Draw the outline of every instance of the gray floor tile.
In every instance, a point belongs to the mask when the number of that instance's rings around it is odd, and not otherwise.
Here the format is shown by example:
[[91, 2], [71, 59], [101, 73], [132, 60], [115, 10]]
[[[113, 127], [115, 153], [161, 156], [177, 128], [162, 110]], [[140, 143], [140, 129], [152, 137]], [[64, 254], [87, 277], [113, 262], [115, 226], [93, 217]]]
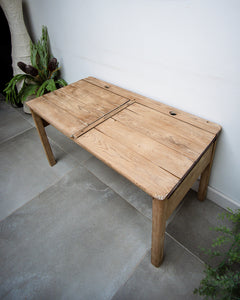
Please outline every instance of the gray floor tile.
[[87, 169], [89, 170], [102, 181], [113, 189], [117, 193], [126, 200], [140, 212], [147, 217], [151, 219], [152, 213], [152, 201], [151, 197], [144, 192], [122, 176], [116, 172], [94, 157], [92, 157], [84, 163]]
[[132, 271], [146, 254], [150, 247], [151, 231], [151, 222], [145, 217], [138, 213], [135, 209], [83, 167], [79, 167], [68, 174], [57, 183], [45, 191], [0, 223], [0, 298], [9, 299], [105, 299], [110, 299], [131, 275]]
[[28, 122], [10, 105], [1, 100], [0, 103], [0, 143], [1, 143], [33, 127], [32, 126], [29, 122]]
[[[183, 202], [173, 215], [167, 228], [164, 263], [158, 270], [150, 264], [151, 228], [151, 218], [152, 202], [150, 197], [127, 180], [101, 162], [50, 126], [46, 128], [57, 162], [53, 168], [49, 166], [31, 116], [26, 114], [21, 109], [15, 109], [0, 100], [0, 220], [5, 219], [0, 224], [0, 299], [110, 299], [115, 295], [114, 299], [199, 299], [191, 293], [198, 286], [202, 275], [203, 265], [200, 260], [209, 261], [198, 247], [209, 247], [216, 234], [208, 229], [222, 223], [216, 217], [224, 210], [210, 201], [200, 202], [196, 199], [196, 193], [190, 191]], [[85, 165], [89, 172], [79, 164]]]
[[[102, 181], [113, 189], [117, 193], [127, 201], [140, 212], [151, 220], [152, 216], [152, 198], [147, 194], [128, 180], [110, 168], [95, 157], [92, 157], [85, 162], [84, 161], [84, 166]], [[181, 208], [184, 199], [181, 204], [176, 209], [171, 216], [167, 221], [167, 225], [173, 220], [177, 212]]]
[[[66, 152], [71, 155], [81, 163], [82, 162], [93, 156], [88, 152], [75, 143], [70, 139], [53, 127], [54, 126], [48, 125], [50, 126], [45, 127], [46, 132], [48, 137], [56, 144]], [[16, 108], [15, 110], [26, 120], [34, 127], [35, 127], [35, 123], [31, 115], [24, 112], [22, 108]]]
[[35, 124], [31, 114], [28, 114], [24, 112], [23, 107], [19, 108], [15, 108], [16, 111], [27, 121], [33, 126], [35, 126]]
[[50, 168], [37, 133], [36, 129], [33, 128], [5, 142], [0, 144], [0, 221], [22, 205], [27, 202], [54, 183], [72, 169], [78, 165], [77, 161], [63, 151], [53, 143], [53, 151], [55, 156], [58, 161], [56, 165]]
[[81, 163], [82, 162], [93, 156], [88, 152], [75, 143], [60, 132], [52, 126], [47, 126], [46, 129], [47, 134], [49, 138], [50, 138], [61, 148], [66, 152], [71, 155]]
[[[206, 256], [200, 248], [208, 248], [211, 246], [213, 239], [217, 237], [218, 233], [209, 229], [220, 225], [224, 222], [218, 219], [218, 215], [226, 211], [207, 199], [203, 202], [197, 201], [197, 195], [195, 191], [190, 191], [187, 196], [185, 200], [183, 205], [176, 215], [172, 222], [167, 226], [167, 232], [178, 241], [205, 262], [210, 262], [207, 255]], [[229, 224], [229, 222], [225, 223], [224, 224]], [[216, 262], [219, 260], [215, 260]]]
[[150, 251], [147, 256], [146, 256], [130, 278], [120, 289], [113, 298], [113, 300], [121, 300], [119, 299], [128, 300], [155, 300], [164, 299], [171, 300], [202, 299], [194, 294], [193, 293], [194, 288], [198, 287], [201, 279], [202, 279], [202, 273], [204, 266], [198, 259], [194, 257], [170, 238], [166, 236], [165, 249], [165, 255], [164, 260], [160, 268], [153, 267], [150, 262]]

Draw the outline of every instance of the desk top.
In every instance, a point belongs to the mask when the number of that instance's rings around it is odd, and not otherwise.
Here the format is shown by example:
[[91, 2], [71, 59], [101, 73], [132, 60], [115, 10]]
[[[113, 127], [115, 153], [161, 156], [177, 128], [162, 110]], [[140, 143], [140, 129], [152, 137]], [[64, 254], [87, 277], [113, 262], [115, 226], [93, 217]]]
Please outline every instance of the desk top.
[[151, 196], [160, 200], [168, 198], [214, 141], [221, 130], [221, 126], [137, 94], [92, 77], [89, 77], [28, 102], [28, 106], [42, 118], [101, 160], [145, 191]]

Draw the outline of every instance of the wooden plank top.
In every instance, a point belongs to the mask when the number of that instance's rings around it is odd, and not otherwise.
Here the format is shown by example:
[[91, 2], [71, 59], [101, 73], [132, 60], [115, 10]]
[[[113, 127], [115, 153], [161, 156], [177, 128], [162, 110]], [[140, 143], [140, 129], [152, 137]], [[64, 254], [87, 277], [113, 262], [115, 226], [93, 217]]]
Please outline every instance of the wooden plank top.
[[152, 108], [160, 112], [164, 113], [168, 115], [172, 112], [174, 114], [171, 116], [182, 121], [190, 124], [194, 126], [210, 132], [214, 134], [219, 134], [221, 130], [221, 126], [217, 124], [191, 114], [178, 109], [172, 107], [162, 103], [130, 91], [117, 86], [98, 79], [93, 77], [89, 77], [84, 79], [86, 81], [104, 89], [110, 91], [115, 94], [124, 97]]
[[83, 130], [93, 123], [102, 118], [124, 104], [129, 102], [130, 100], [109, 92], [83, 80], [79, 81], [30, 101], [27, 104], [33, 111], [52, 125], [69, 137], [74, 137], [75, 133]]
[[89, 77], [28, 102], [29, 107], [37, 114], [91, 153], [138, 186], [154, 198], [161, 200], [169, 197], [189, 173], [219, 134], [221, 127], [216, 124], [173, 108], [145, 97], [92, 77]]

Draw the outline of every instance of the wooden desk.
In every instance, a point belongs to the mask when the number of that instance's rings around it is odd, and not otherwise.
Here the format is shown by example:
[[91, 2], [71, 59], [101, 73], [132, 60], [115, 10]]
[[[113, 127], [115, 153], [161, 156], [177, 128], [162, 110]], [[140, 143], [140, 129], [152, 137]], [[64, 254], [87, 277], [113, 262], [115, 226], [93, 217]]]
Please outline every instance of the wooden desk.
[[159, 267], [163, 258], [163, 247], [166, 221], [197, 179], [201, 175], [198, 197], [200, 201], [205, 198], [211, 170], [217, 138], [221, 130], [221, 126], [142, 96], [94, 78], [89, 77], [28, 102], [33, 117], [49, 162], [52, 167], [56, 163], [44, 129], [46, 125], [50, 124], [112, 168], [128, 179], [147, 193], [153, 198], [152, 207], [152, 240], [151, 261], [154, 266]]

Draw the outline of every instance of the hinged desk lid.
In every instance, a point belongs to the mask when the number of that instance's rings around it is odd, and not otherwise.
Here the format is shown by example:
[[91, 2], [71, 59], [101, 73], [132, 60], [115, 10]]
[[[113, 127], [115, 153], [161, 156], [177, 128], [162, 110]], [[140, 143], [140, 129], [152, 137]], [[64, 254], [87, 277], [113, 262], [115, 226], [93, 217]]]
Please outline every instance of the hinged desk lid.
[[96, 86], [83, 80], [74, 83], [28, 102], [28, 106], [33, 110], [41, 117], [69, 137], [76, 138], [96, 125], [93, 124], [99, 124], [103, 120], [132, 103], [129, 99], [115, 94], [104, 89]]

